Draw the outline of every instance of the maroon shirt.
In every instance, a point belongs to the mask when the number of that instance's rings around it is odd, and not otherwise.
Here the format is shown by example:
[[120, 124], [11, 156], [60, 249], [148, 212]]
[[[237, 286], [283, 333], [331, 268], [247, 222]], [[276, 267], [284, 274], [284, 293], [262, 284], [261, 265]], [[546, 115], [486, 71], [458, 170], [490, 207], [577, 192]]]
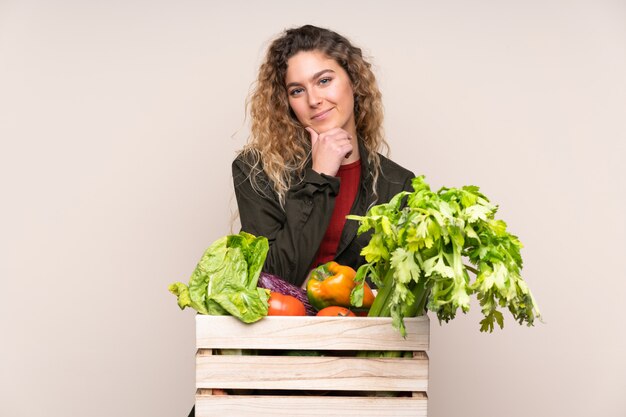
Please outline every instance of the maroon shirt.
[[346, 221], [346, 217], [350, 212], [355, 200], [360, 183], [361, 165], [361, 160], [349, 164], [341, 165], [336, 175], [340, 180], [340, 185], [339, 192], [335, 199], [334, 207], [328, 227], [321, 243], [313, 266], [317, 266], [333, 260], [336, 254], [343, 229]]

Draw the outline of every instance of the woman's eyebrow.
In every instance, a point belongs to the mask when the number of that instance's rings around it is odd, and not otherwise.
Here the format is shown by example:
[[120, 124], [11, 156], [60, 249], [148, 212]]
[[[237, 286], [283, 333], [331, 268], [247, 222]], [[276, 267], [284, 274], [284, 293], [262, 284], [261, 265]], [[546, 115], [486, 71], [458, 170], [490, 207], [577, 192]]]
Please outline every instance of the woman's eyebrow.
[[[322, 75], [327, 72], [331, 72], [334, 73], [335, 71], [331, 69], [324, 69], [314, 74], [310, 79], [311, 81], [314, 80]], [[288, 88], [292, 86], [298, 86], [301, 84], [297, 82], [292, 82], [288, 84], [287, 83], [286, 88]]]

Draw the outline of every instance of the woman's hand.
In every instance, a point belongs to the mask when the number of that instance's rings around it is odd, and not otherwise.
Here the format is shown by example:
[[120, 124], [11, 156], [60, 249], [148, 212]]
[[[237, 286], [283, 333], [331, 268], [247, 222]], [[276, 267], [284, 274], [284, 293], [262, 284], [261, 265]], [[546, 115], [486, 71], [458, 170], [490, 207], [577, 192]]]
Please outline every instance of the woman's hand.
[[334, 176], [336, 175], [342, 162], [353, 153], [352, 136], [346, 131], [340, 128], [334, 128], [318, 134], [312, 127], [305, 127], [310, 134], [311, 138], [313, 170], [319, 173]]

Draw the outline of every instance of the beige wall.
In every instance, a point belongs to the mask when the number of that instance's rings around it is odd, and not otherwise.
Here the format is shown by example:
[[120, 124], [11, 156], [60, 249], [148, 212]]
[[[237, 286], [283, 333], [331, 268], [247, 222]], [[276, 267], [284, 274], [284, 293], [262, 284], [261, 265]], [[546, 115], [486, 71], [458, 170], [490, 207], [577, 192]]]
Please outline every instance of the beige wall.
[[0, 283], [0, 415], [16, 417], [184, 416], [193, 400], [194, 344], [193, 311], [180, 312], [166, 288], [174, 280], [187, 280], [204, 248], [228, 231], [233, 199], [229, 163], [245, 139], [244, 100], [267, 40], [284, 28], [309, 22], [336, 29], [360, 44], [373, 59], [385, 99], [388, 135], [394, 160], [426, 176], [433, 186], [476, 184], [501, 207], [500, 214], [524, 243], [525, 277], [540, 303], [546, 322], [533, 328], [519, 327], [507, 316], [503, 332], [479, 334], [477, 309], [447, 325], [432, 324], [430, 407], [431, 417], [626, 416], [626, 327], [623, 322], [625, 228], [626, 52], [626, 4], [622, 1], [395, 1], [310, 2], [94, 1], [4, 1], [0, 2]]

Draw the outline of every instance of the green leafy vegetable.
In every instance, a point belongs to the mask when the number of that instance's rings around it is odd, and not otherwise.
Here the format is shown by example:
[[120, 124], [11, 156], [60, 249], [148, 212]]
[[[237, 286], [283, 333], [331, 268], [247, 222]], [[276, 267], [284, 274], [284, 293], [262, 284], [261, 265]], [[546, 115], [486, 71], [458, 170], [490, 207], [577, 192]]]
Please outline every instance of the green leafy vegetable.
[[210, 245], [198, 263], [196, 268], [192, 274], [188, 285], [178, 282], [171, 284], [168, 290], [178, 297], [178, 304], [181, 309], [190, 307], [202, 314], [215, 315], [232, 315], [247, 323], [254, 322], [267, 315], [269, 292], [261, 288], [257, 288], [257, 282], [269, 248], [268, 240], [264, 237], [258, 237], [241, 231], [239, 234], [224, 236]]
[[[520, 274], [522, 268], [521, 243], [517, 237], [507, 232], [505, 221], [495, 219], [496, 208], [476, 186], [466, 186], [459, 189], [445, 187], [436, 192], [432, 191], [422, 175], [413, 179], [413, 192], [400, 192], [390, 202], [372, 207], [365, 216], [349, 215], [348, 219], [360, 221], [359, 234], [372, 230], [371, 241], [362, 251], [367, 263], [361, 266], [357, 272], [356, 281], [369, 277], [380, 288], [368, 316], [391, 316], [393, 325], [406, 335], [403, 318], [423, 314], [426, 308], [436, 314], [440, 321], [448, 321], [454, 318], [459, 309], [465, 313], [470, 309], [470, 296], [476, 295], [484, 316], [479, 330], [492, 332], [495, 324], [503, 328], [503, 316], [499, 309], [507, 307], [517, 322], [532, 326], [535, 320], [541, 317], [536, 302]], [[471, 281], [469, 272], [475, 274], [475, 281]], [[465, 260], [474, 266], [465, 265]]]

